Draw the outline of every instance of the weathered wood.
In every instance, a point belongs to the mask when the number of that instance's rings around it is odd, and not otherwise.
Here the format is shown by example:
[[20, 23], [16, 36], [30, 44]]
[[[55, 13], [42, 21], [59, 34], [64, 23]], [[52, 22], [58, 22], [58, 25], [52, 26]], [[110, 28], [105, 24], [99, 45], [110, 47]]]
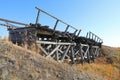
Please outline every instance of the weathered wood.
[[40, 45], [39, 48], [45, 53], [46, 57], [48, 54], [44, 48]]
[[[9, 39], [14, 43], [18, 43], [20, 45], [27, 46], [25, 47], [30, 49], [30, 46], [34, 44], [37, 44], [40, 50], [45, 54], [46, 58], [48, 58], [50, 57], [58, 61], [60, 61], [62, 62], [67, 59], [68, 60], [73, 62], [71, 63], [75, 63], [75, 61], [79, 60], [83, 63], [87, 60], [89, 63], [92, 59], [93, 62], [95, 58], [98, 57], [99, 53], [99, 51], [103, 42], [104, 41], [95, 34], [91, 32], [88, 32], [86, 36], [87, 37], [81, 36], [79, 36], [79, 35], [81, 31], [80, 29], [79, 32], [76, 28], [55, 17], [52, 15], [36, 7], [36, 8], [38, 11], [38, 12], [35, 24], [31, 24], [30, 22], [30, 25], [19, 22], [9, 20], [0, 18], [0, 22], [1, 20], [3, 22], [7, 24], [5, 24], [1, 23], [0, 24], [0, 25], [8, 27], [9, 35]], [[50, 29], [49, 26], [46, 26], [39, 24], [40, 14], [41, 12], [55, 19], [56, 21], [54, 25]], [[58, 22], [63, 24], [66, 26], [63, 30], [65, 31], [57, 30], [56, 30]], [[21, 27], [17, 27], [12, 25], [11, 24], [20, 25], [21, 25]], [[73, 30], [72, 33], [68, 31], [70, 30], [68, 29], [72, 29]], [[11, 23], [9, 24], [6, 23]], [[16, 28], [13, 28], [14, 27]]]
[[67, 54], [71, 46], [69, 45], [67, 49], [61, 58], [61, 62], [63, 62], [65, 58], [65, 57]]
[[51, 55], [55, 53], [55, 51], [57, 51], [60, 46], [59, 44], [53, 51], [46, 56], [46, 58], [50, 57]]
[[61, 45], [76, 45], [76, 43], [70, 43], [60, 42], [56, 42], [44, 41], [36, 41], [37, 44], [48, 44]]

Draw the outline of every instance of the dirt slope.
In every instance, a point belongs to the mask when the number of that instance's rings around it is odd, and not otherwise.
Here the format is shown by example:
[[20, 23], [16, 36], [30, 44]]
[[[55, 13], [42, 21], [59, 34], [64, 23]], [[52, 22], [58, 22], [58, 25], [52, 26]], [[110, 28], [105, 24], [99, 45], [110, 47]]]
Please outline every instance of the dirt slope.
[[[81, 64], [77, 65], [69, 65], [65, 63], [59, 63], [51, 59], [47, 59], [34, 52], [32, 52], [30, 51], [13, 44], [9, 42], [0, 41], [0, 80], [104, 80], [108, 79], [100, 74], [97, 74], [93, 71], [91, 72], [88, 70], [93, 69], [94, 71], [94, 66], [92, 69], [92, 65], [95, 63], [90, 64], [89, 68], [88, 67], [89, 64], [85, 64], [83, 67]], [[88, 65], [87, 66], [87, 67], [84, 66]], [[116, 78], [115, 78], [116, 80], [118, 79]]]
[[66, 64], [58, 63], [50, 59], [46, 59], [41, 56], [40, 55], [30, 51], [26, 50], [25, 49], [12, 44], [12, 43], [0, 41], [0, 80], [83, 80], [98, 79], [102, 79], [102, 78], [95, 76], [93, 75], [95, 74], [89, 74], [83, 71], [76, 69], [76, 67], [75, 66], [71, 66]]

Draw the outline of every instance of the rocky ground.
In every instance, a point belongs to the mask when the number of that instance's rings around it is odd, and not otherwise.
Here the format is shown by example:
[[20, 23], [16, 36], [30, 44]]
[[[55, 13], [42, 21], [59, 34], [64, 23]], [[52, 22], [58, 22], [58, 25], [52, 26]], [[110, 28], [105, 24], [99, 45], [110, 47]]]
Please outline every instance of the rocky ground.
[[[109, 57], [111, 58], [110, 56], [106, 56], [108, 54], [104, 54], [106, 53], [106, 49], [103, 48], [104, 56], [108, 57], [103, 60], [102, 61], [104, 62], [102, 62], [98, 64], [98, 63], [101, 59], [96, 61], [96, 63], [87, 64], [87, 63], [83, 65], [80, 64], [72, 65], [65, 63], [59, 63], [51, 59], [47, 59], [43, 57], [36, 53], [13, 44], [11, 42], [5, 41], [0, 41], [0, 80], [118, 80], [120, 75], [119, 74], [120, 68], [119, 70], [120, 66], [116, 63], [120, 60], [118, 59], [120, 58], [117, 54], [117, 56], [113, 58], [113, 56], [111, 61], [113, 61], [112, 63], [107, 63], [106, 59]], [[104, 76], [102, 75], [104, 74], [99, 74], [99, 69], [103, 69], [101, 68], [99, 68], [100, 64], [102, 65], [104, 63], [106, 66], [106, 64], [111, 65], [112, 69], [116, 70], [116, 75], [111, 77], [112, 78], [108, 78], [109, 76], [109, 74]], [[115, 63], [114, 62], [114, 60], [118, 60]], [[119, 49], [118, 51], [118, 54], [120, 53]], [[96, 68], [95, 70], [95, 66], [96, 64]], [[113, 75], [111, 72], [110, 74]], [[104, 67], [108, 68], [107, 67], [107, 66]]]

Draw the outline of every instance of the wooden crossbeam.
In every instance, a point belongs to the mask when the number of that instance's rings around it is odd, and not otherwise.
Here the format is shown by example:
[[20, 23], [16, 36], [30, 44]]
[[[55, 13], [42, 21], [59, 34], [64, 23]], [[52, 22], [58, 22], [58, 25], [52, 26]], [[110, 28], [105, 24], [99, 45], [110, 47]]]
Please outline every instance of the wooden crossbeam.
[[60, 42], [56, 42], [44, 41], [36, 41], [37, 44], [48, 44], [61, 45], [76, 45], [76, 43], [70, 43]]
[[60, 46], [59, 44], [53, 51], [46, 56], [46, 58], [50, 57], [51, 55], [55, 53], [55, 51], [57, 51]]
[[69, 45], [68, 47], [61, 58], [61, 62], [63, 62], [65, 58], [65, 57], [67, 54], [71, 46]]

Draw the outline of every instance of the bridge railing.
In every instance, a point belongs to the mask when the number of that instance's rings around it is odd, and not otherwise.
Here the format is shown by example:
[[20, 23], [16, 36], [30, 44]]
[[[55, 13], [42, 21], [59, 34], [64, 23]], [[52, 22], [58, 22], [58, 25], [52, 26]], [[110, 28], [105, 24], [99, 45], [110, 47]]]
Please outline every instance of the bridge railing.
[[[75, 35], [79, 36], [79, 35], [81, 31], [82, 30], [79, 30], [65, 22], [59, 19], [52, 15], [41, 9], [37, 7], [35, 7], [38, 11], [37, 18], [36, 19], [36, 23], [34, 24], [38, 24], [39, 21], [40, 13], [41, 12], [55, 19], [56, 21], [53, 27], [54, 33], [56, 29], [59, 22], [64, 24], [65, 26], [66, 24], [65, 32], [64, 30], [65, 34], [67, 33], [69, 28], [73, 29], [74, 30], [73, 35]], [[37, 28], [37, 25], [36, 26]]]
[[86, 38], [94, 40], [94, 41], [99, 43], [103, 43], [103, 40], [95, 34], [91, 32], [88, 32], [86, 36]]
[[19, 22], [6, 19], [0, 18], [0, 25], [3, 26], [7, 27], [8, 29], [12, 29], [19, 28], [18, 25], [21, 26], [28, 27], [30, 25], [23, 23]]

